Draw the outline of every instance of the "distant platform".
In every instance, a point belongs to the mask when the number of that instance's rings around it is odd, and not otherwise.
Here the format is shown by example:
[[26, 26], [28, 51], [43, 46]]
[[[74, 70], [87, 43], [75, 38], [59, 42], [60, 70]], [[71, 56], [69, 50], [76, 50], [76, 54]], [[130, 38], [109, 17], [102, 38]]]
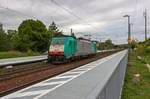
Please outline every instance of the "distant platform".
[[47, 55], [43, 55], [39, 56], [33, 56], [25, 57], [11, 58], [4, 59], [0, 59], [0, 67], [12, 65], [26, 63], [35, 62], [43, 60], [46, 60], [47, 59]]

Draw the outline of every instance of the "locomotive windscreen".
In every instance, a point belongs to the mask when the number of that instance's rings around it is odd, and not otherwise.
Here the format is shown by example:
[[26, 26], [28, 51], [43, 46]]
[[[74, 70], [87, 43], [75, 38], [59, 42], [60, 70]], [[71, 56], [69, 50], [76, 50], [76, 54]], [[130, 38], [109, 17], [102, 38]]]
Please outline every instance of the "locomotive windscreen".
[[49, 48], [49, 52], [64, 52], [64, 40], [52, 40]]

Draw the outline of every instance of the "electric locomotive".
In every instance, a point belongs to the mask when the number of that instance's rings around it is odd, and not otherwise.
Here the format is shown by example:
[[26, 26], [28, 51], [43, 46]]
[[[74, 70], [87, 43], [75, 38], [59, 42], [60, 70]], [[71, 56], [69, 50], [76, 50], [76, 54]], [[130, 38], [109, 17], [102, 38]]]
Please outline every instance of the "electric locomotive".
[[62, 37], [54, 37], [49, 39], [50, 43], [49, 42], [48, 55], [48, 62], [55, 63], [62, 63], [67, 62], [73, 60], [79, 59], [80, 58], [87, 57], [87, 56], [96, 54], [97, 50], [96, 47], [96, 43], [92, 41], [84, 39], [78, 39], [72, 36], [64, 36]]

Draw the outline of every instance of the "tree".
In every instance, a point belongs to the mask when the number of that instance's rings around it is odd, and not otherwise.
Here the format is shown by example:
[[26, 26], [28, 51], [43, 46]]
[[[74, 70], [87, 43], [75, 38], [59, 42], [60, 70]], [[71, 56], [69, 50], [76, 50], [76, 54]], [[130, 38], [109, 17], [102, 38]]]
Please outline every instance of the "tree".
[[108, 49], [112, 49], [114, 46], [115, 45], [111, 42], [113, 41], [109, 39], [105, 41], [106, 45]]
[[12, 40], [15, 35], [16, 35], [17, 31], [15, 30], [7, 30], [7, 33], [8, 39]]
[[30, 50], [41, 52], [46, 50], [47, 49], [48, 39], [49, 36], [47, 31], [46, 27], [41, 21], [37, 20], [28, 19], [28, 20], [23, 21], [20, 25], [18, 29], [18, 32], [16, 36], [15, 35], [15, 40], [14, 44], [16, 48], [17, 49], [21, 51], [25, 51]]
[[109, 39], [104, 42], [109, 45], [113, 45], [112, 40]]
[[113, 45], [112, 40], [109, 39], [104, 42], [99, 42], [98, 47], [98, 49], [103, 50], [111, 49], [114, 48], [114, 43]]
[[99, 50], [103, 50], [106, 49], [105, 46], [106, 48], [105, 43], [106, 42], [99, 42], [98, 44], [98, 48]]
[[50, 37], [61, 36], [63, 35], [61, 30], [60, 32], [59, 30], [54, 22], [53, 21], [51, 25], [50, 23], [49, 30], [48, 28], [50, 35]]
[[10, 49], [11, 49], [9, 40], [6, 33], [4, 31], [0, 31], [0, 51], [6, 51]]

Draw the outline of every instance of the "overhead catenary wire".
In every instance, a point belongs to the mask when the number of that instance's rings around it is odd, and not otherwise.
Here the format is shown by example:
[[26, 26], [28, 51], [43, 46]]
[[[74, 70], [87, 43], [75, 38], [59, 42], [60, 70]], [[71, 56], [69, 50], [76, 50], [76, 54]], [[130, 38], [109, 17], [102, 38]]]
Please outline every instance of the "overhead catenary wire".
[[84, 22], [84, 24], [85, 22], [87, 26], [88, 24], [91, 28], [96, 29], [98, 28], [96, 27], [95, 27], [87, 22], [86, 23], [85, 19], [76, 14], [71, 10], [63, 6], [59, 3], [54, 0], [51, 0], [52, 4], [53, 3], [67, 12], [71, 15]]
[[[62, 5], [57, 2], [53, 0], [51, 1], [54, 3], [56, 3], [54, 4], [60, 7], [64, 9], [63, 10], [67, 11], [68, 13], [72, 15], [78, 19], [82, 20], [83, 21], [84, 21], [86, 20], [84, 19], [78, 15], [77, 15], [71, 10], [67, 9], [67, 8], [62, 6]], [[11, 9], [7, 7], [0, 6], [0, 8], [1, 8], [14, 12], [22, 15], [28, 17], [32, 17], [36, 19], [35, 17], [28, 14], [23, 13], [19, 11], [12, 9]], [[88, 25], [95, 29], [95, 27], [90, 24], [86, 22], [85, 22], [86, 24], [87, 25]], [[112, 19], [115, 20], [119, 20], [117, 19]], [[8, 2], [7, 1], [7, 3], [8, 3]]]
[[[115, 18], [103, 19], [106, 20], [107, 22], [114, 21], [123, 21], [122, 18], [123, 20], [122, 16]], [[60, 6], [58, 7], [63, 6], [61, 7], [65, 8], [65, 12], [66, 10], [70, 12], [71, 12], [72, 15], [72, 13], [75, 14], [75, 15], [77, 14], [73, 13], [74, 12], [72, 10], [65, 7], [60, 4], [61, 3], [63, 3], [59, 1], [60, 3], [59, 4]], [[84, 9], [82, 6], [78, 5], [78, 8], [83, 9]], [[82, 18], [84, 17], [81, 17], [77, 15], [77, 16], [81, 18], [80, 19], [85, 21], [86, 20]], [[84, 11], [86, 15], [88, 12], [87, 13], [85, 9]], [[59, 2], [54, 1], [57, 3]], [[51, 0], [53, 1], [55, 0]], [[90, 23], [89, 25], [91, 25]], [[76, 18], [77, 18], [77, 17], [76, 16]], [[91, 17], [90, 18], [91, 20]], [[94, 20], [93, 19], [93, 21], [94, 21]], [[96, 22], [97, 22], [97, 21], [96, 20]], [[86, 23], [87, 22], [85, 22], [85, 23]]]
[[23, 16], [27, 17], [31, 17], [36, 19], [38, 19], [33, 16], [31, 16], [29, 15], [16, 10], [8, 8], [9, 7], [4, 7], [0, 5], [0, 8], [5, 9], [9, 11], [14, 12]]
[[[51, 2], [55, 4], [70, 14], [78, 19], [81, 19], [79, 20], [84, 21], [84, 24], [85, 22], [88, 26], [89, 25], [95, 29], [97, 29], [97, 27], [95, 27], [91, 24], [87, 23], [85, 19], [82, 17], [76, 14], [70, 9], [67, 8], [63, 6], [59, 3], [54, 0], [50, 0], [53, 1]], [[107, 19], [107, 22], [114, 21], [120, 21], [121, 19], [121, 22], [123, 18], [122, 17], [122, 16], [115, 18]], [[84, 9], [80, 6], [77, 6], [82, 9]], [[86, 13], [85, 10], [84, 12]], [[59, 0], [59, 2], [60, 2], [60, 1]], [[96, 22], [97, 22], [97, 21], [96, 20]]]
[[82, 18], [71, 11], [57, 2], [55, 0], [51, 0], [51, 2], [58, 6], [70, 14], [79, 19], [83, 19]]

